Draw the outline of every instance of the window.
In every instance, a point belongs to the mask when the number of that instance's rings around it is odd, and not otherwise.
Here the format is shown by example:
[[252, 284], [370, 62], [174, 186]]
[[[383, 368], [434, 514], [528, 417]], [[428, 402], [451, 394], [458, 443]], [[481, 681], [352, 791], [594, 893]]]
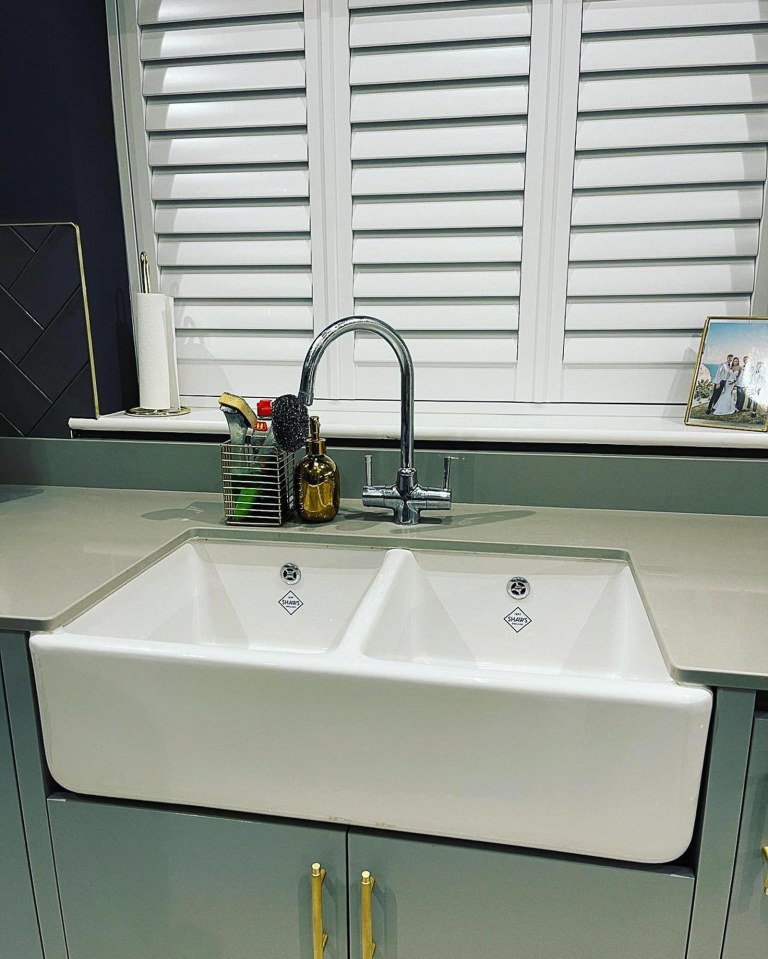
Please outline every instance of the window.
[[[118, 42], [114, 44], [115, 92], [131, 252], [154, 251], [162, 290], [175, 296], [181, 391], [192, 405], [212, 405], [224, 388], [258, 397], [296, 390], [300, 362], [314, 334], [337, 317], [354, 312], [378, 315], [405, 335], [416, 364], [417, 399], [426, 412], [568, 409], [572, 403], [627, 413], [685, 405], [699, 333], [706, 316], [766, 312], [766, 281], [759, 262], [768, 136], [768, 27], [763, 0], [555, 0], [551, 3], [479, 0], [216, 0], [114, 0]], [[388, 409], [398, 392], [396, 360], [382, 340], [358, 333], [335, 343], [317, 391], [343, 409]]]

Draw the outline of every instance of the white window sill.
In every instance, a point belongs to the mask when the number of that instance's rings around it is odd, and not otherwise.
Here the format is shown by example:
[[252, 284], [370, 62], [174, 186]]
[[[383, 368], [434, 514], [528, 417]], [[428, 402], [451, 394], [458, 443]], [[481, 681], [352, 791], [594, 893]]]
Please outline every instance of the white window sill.
[[[563, 405], [554, 413], [551, 406], [520, 405], [512, 412], [501, 404], [454, 404], [450, 412], [433, 403], [417, 405], [415, 429], [417, 441], [554, 444], [560, 443], [592, 445], [652, 446], [752, 449], [768, 447], [768, 433], [726, 429], [683, 426], [682, 419], [684, 410], [680, 407], [613, 407], [609, 413], [598, 407]], [[391, 402], [347, 402], [317, 401], [311, 409], [321, 417], [323, 435], [331, 439], [350, 438], [395, 440], [399, 438], [399, 406]], [[71, 430], [142, 433], [227, 434], [226, 422], [218, 407], [191, 406], [191, 413], [182, 416], [150, 418], [114, 413], [94, 419], [73, 418], [68, 422]]]

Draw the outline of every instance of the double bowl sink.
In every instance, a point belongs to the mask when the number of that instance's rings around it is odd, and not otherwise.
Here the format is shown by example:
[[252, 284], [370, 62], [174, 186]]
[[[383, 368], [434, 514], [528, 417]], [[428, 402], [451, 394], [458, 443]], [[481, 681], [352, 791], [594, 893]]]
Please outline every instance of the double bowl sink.
[[372, 548], [193, 538], [159, 560], [62, 628], [30, 639], [47, 757], [54, 779], [72, 791], [100, 796], [195, 805], [511, 844], [640, 862], [669, 862], [683, 853], [692, 836], [712, 703], [709, 689], [676, 684], [669, 676], [630, 567], [622, 558]]

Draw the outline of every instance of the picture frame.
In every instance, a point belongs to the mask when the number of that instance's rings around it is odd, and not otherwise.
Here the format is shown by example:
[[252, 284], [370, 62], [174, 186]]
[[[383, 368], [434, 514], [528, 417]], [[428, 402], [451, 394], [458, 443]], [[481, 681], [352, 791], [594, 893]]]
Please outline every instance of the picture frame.
[[684, 421], [685, 425], [764, 432], [768, 430], [768, 317], [741, 316], [737, 317], [712, 316], [707, 318], [702, 334], [693, 374]]

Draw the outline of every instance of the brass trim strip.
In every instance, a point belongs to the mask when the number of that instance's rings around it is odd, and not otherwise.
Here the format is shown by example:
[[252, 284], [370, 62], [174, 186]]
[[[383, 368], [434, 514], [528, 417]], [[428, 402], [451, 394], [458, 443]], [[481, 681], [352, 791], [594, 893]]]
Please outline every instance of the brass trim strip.
[[325, 949], [328, 941], [328, 937], [324, 930], [323, 909], [323, 896], [322, 889], [326, 874], [326, 870], [322, 868], [319, 862], [314, 862], [311, 867], [312, 928], [313, 942], [313, 959], [323, 959]]
[[376, 949], [376, 945], [373, 939], [372, 914], [372, 894], [375, 883], [374, 877], [366, 870], [361, 873], [361, 951], [362, 959], [373, 959]]

